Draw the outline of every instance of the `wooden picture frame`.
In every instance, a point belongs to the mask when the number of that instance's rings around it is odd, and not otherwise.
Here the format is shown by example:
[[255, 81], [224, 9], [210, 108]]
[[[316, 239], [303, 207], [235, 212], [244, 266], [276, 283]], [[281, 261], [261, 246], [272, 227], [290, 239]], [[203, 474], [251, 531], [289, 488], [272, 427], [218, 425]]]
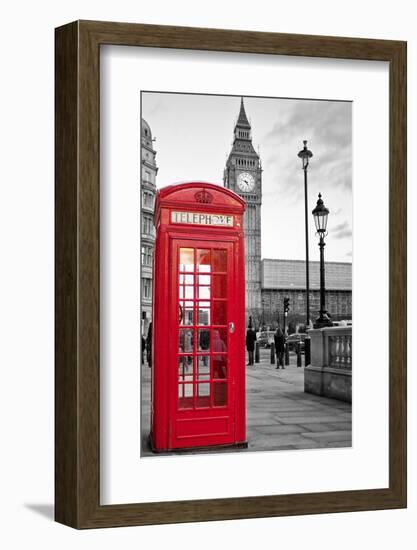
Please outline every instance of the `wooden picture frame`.
[[[91, 528], [249, 518], [396, 508], [406, 507], [406, 42], [345, 38], [88, 21], [77, 21], [56, 29], [56, 331], [55, 335], [56, 355], [55, 447], [56, 521], [77, 528]], [[100, 395], [99, 314], [99, 73], [100, 46], [106, 44], [314, 57], [382, 61], [389, 62], [389, 206], [389, 327], [389, 488], [316, 493], [115, 505], [100, 505], [99, 492]]]

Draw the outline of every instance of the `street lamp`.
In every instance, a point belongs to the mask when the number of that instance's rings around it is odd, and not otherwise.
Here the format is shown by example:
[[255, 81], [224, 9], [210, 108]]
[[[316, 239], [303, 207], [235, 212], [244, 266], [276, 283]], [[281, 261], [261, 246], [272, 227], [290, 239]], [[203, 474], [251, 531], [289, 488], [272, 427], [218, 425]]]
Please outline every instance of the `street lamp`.
[[320, 193], [319, 194], [316, 206], [312, 212], [315, 223], [317, 235], [319, 236], [320, 258], [320, 309], [319, 316], [314, 324], [314, 328], [322, 328], [328, 326], [333, 326], [325, 308], [325, 277], [324, 254], [324, 246], [325, 248], [324, 238], [327, 234], [327, 223], [329, 211], [325, 206]]
[[307, 140], [303, 141], [304, 146], [302, 150], [298, 153], [298, 157], [302, 159], [302, 168], [304, 172], [304, 184], [305, 206], [305, 231], [306, 253], [306, 328], [308, 328], [310, 321], [310, 307], [309, 284], [309, 249], [308, 226], [308, 208], [307, 185], [307, 172], [309, 163], [309, 159], [314, 155], [311, 151], [307, 149]]

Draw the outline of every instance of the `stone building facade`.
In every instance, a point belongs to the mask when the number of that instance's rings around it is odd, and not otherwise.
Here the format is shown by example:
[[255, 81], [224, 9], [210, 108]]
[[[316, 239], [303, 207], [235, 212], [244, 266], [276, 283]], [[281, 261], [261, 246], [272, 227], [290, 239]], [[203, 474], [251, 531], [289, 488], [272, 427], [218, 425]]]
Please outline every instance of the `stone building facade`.
[[146, 337], [151, 319], [152, 313], [152, 280], [153, 258], [155, 239], [155, 231], [153, 219], [156, 191], [156, 177], [158, 170], [155, 159], [156, 153], [153, 147], [153, 141], [151, 130], [147, 122], [142, 118], [141, 125], [141, 238], [140, 242], [141, 252], [141, 326], [142, 334]]
[[[281, 324], [283, 324], [283, 308], [284, 298], [288, 297], [290, 301], [290, 310], [287, 317], [287, 323], [306, 324], [306, 305], [305, 262], [300, 260], [264, 259], [261, 266], [262, 282], [262, 313], [259, 323], [271, 326], [275, 326], [279, 318]], [[333, 321], [352, 319], [352, 264], [340, 262], [325, 262], [326, 307]], [[310, 316], [313, 323], [319, 314], [320, 304], [320, 262], [310, 262]]]
[[234, 128], [233, 145], [227, 160], [223, 178], [224, 186], [240, 195], [246, 202], [246, 211], [244, 217], [245, 246], [246, 306], [246, 323], [251, 315], [253, 320], [258, 318], [262, 312], [261, 293], [261, 216], [262, 194], [262, 167], [260, 158], [253, 146], [252, 139], [252, 130], [245, 111], [244, 103], [242, 97], [238, 118]]

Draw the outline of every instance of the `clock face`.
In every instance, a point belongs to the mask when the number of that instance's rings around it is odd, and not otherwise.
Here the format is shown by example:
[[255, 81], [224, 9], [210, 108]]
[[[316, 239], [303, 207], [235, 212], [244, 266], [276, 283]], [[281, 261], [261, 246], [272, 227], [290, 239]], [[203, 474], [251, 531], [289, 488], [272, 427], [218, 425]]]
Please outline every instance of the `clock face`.
[[244, 192], [249, 192], [253, 190], [255, 186], [255, 182], [254, 177], [249, 173], [245, 172], [238, 174], [237, 184], [240, 190]]

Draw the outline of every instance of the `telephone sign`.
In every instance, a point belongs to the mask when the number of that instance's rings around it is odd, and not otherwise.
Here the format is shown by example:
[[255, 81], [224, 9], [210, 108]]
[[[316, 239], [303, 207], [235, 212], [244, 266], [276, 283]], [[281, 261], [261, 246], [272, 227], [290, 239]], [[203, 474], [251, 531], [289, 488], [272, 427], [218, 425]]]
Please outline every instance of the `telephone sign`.
[[180, 223], [200, 225], [225, 226], [229, 227], [233, 227], [233, 216], [231, 215], [218, 214], [190, 212], [183, 212], [173, 211], [171, 214], [171, 219], [172, 223]]

